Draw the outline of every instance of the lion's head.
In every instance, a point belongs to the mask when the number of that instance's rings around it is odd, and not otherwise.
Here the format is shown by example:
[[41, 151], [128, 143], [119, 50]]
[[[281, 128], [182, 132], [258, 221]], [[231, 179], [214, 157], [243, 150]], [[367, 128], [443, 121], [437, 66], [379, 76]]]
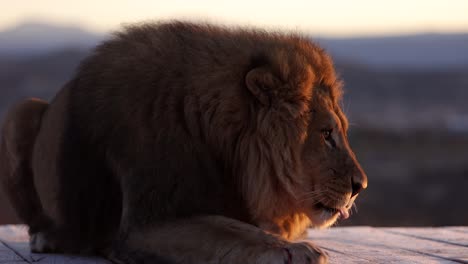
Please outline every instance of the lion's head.
[[278, 231], [287, 237], [295, 237], [310, 224], [317, 226], [330, 226], [340, 217], [347, 218], [351, 207], [359, 192], [367, 186], [367, 178], [349, 145], [347, 136], [348, 122], [340, 106], [342, 90], [330, 58], [322, 49], [305, 39], [288, 37], [265, 53], [259, 64], [251, 67], [245, 75], [245, 85], [249, 98], [248, 103], [245, 107], [246, 125], [239, 130], [234, 153], [235, 173], [241, 175], [241, 191], [255, 222], [272, 230]]
[[324, 84], [317, 87], [312, 100], [312, 108], [310, 112], [310, 123], [307, 129], [307, 136], [303, 143], [301, 156], [302, 174], [306, 189], [306, 193], [302, 199], [304, 210], [314, 225], [329, 226], [340, 216], [345, 219], [349, 217], [349, 212], [359, 192], [367, 186], [367, 178], [349, 145], [347, 136], [348, 122], [338, 103], [338, 99], [330, 91], [338, 88]]

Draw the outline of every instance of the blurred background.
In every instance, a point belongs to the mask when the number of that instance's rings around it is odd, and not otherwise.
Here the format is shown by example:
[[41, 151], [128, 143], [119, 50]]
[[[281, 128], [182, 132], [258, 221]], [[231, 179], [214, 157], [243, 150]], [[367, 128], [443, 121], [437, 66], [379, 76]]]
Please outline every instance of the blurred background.
[[[350, 120], [350, 142], [369, 177], [369, 188], [363, 192], [357, 203], [358, 213], [337, 225], [415, 226], [468, 225], [468, 66], [468, 1], [461, 0], [389, 1], [358, 0], [352, 1], [280, 1], [207, 1], [64, 1], [43, 0], [39, 1], [1, 1], [0, 32], [0, 121], [4, 116], [7, 108], [20, 99], [33, 96], [49, 100], [73, 74], [76, 67], [95, 45], [123, 24], [152, 20], [184, 19], [303, 32], [321, 44], [333, 56], [338, 71], [345, 83], [344, 109]], [[17, 219], [4, 196], [0, 191], [0, 224], [16, 223]]]

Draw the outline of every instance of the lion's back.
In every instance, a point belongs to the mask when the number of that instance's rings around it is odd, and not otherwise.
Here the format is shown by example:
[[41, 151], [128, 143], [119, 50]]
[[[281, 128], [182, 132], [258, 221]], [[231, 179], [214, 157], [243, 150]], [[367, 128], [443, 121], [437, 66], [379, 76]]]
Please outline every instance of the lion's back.
[[[110, 130], [120, 127], [132, 127], [147, 123], [149, 118], [160, 123], [159, 129], [166, 129], [160, 124], [180, 125], [188, 120], [179, 112], [190, 113], [207, 110], [221, 103], [230, 100], [242, 107], [249, 95], [245, 88], [244, 77], [248, 70], [262, 64], [269, 64], [278, 53], [276, 49], [292, 50], [292, 43], [307, 42], [295, 37], [252, 30], [239, 29], [181, 22], [172, 23], [146, 24], [128, 27], [97, 47], [91, 55], [83, 61], [71, 83], [71, 96], [74, 108], [79, 109], [79, 115], [85, 119], [87, 125], [104, 127], [102, 137], [106, 137]], [[82, 104], [87, 106], [84, 110]]]

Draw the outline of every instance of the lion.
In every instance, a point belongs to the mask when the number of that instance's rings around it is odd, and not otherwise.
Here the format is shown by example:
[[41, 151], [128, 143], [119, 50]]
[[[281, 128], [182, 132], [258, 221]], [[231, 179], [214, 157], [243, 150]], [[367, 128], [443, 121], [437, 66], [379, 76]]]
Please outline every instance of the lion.
[[339, 218], [348, 218], [349, 211], [360, 191], [367, 187], [367, 178], [349, 145], [347, 137], [348, 122], [340, 106], [342, 88], [331, 59], [322, 48], [301, 35], [189, 22], [172, 21], [128, 26], [95, 48], [91, 55], [80, 64], [74, 76], [49, 103], [38, 99], [28, 99], [14, 106], [9, 112], [3, 125], [0, 154], [2, 184], [21, 220], [29, 226], [31, 251], [36, 252], [98, 254], [120, 263], [326, 263], [327, 255], [311, 242], [298, 241], [309, 226], [328, 227]]

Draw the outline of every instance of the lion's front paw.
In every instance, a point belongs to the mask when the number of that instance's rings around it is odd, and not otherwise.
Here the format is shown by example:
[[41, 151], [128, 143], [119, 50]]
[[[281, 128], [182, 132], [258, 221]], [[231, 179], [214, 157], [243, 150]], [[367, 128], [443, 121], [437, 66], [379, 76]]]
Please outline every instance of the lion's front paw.
[[304, 242], [300, 242], [302, 243], [297, 243], [291, 244], [285, 247], [285, 250], [287, 254], [287, 261], [284, 263], [291, 264], [322, 264], [327, 263], [328, 257], [325, 252], [316, 246], [310, 243]]
[[323, 264], [328, 262], [326, 253], [319, 248], [312, 244], [305, 242], [295, 243], [287, 244], [282, 247], [278, 247], [273, 249], [266, 250], [261, 253], [259, 258], [254, 263], [283, 264]]
[[30, 235], [30, 246], [31, 252], [36, 253], [53, 253], [57, 251], [56, 247], [47, 238], [46, 234], [42, 232], [37, 232], [39, 233], [34, 233]]

